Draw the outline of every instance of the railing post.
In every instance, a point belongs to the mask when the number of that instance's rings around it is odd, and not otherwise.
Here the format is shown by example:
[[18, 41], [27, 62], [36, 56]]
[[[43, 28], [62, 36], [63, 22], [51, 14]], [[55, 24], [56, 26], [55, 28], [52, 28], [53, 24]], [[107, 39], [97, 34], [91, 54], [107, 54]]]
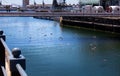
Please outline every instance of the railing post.
[[6, 36], [2, 33], [4, 33], [3, 30], [0, 30], [0, 38], [2, 38], [5, 42], [6, 38]]
[[[4, 46], [2, 44], [1, 40], [0, 40], [0, 66], [2, 66], [5, 67], [5, 49]], [[0, 76], [3, 76], [3, 73], [2, 73], [2, 68], [0, 67]], [[1, 39], [1, 38], [0, 38]]]
[[1, 38], [5, 40], [5, 35], [3, 35], [3, 31], [1, 29], [0, 32], [0, 65], [5, 67], [5, 49], [2, 43]]
[[21, 50], [18, 48], [14, 48], [12, 51], [13, 57], [11, 57], [9, 61], [9, 65], [10, 69], [9, 68], [11, 75], [12, 76], [21, 76], [19, 73], [17, 68], [16, 67], [17, 64], [20, 64], [25, 71], [26, 68], [25, 57], [21, 55]]
[[[5, 67], [5, 49], [2, 43], [1, 38], [5, 40], [5, 35], [3, 35], [3, 31], [1, 29], [0, 31], [0, 66], [1, 66]], [[0, 76], [3, 76], [2, 68], [0, 67]]]

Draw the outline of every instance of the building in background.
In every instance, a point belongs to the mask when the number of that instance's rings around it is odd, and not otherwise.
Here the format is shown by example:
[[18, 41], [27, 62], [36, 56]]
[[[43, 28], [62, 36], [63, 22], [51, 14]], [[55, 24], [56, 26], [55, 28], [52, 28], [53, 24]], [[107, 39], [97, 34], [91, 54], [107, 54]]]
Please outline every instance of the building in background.
[[29, 0], [23, 0], [23, 7], [27, 7], [25, 6], [29, 5]]
[[104, 7], [104, 9], [109, 6], [116, 6], [120, 5], [120, 0], [100, 0], [100, 5]]
[[111, 5], [119, 5], [119, 2], [120, 0], [110, 0], [109, 3]]
[[58, 7], [58, 3], [57, 0], [53, 0], [52, 7], [54, 9], [56, 9]]
[[61, 5], [65, 5], [66, 4], [66, 0], [57, 0], [58, 4]]

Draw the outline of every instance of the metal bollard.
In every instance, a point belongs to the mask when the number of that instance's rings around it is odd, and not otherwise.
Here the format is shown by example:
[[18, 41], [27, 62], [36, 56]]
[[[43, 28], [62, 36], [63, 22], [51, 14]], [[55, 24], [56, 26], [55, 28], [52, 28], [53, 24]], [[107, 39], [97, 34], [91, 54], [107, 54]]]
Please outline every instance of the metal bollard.
[[15, 58], [20, 58], [21, 52], [22, 51], [18, 48], [14, 48], [12, 49], [12, 53], [14, 57]]
[[3, 30], [0, 30], [0, 35], [3, 35]]
[[18, 65], [19, 63], [24, 70], [26, 69], [26, 65], [25, 61], [26, 61], [24, 56], [21, 55], [21, 50], [18, 48], [13, 48], [12, 52], [13, 56], [14, 57], [10, 57], [9, 64], [11, 75], [12, 76], [20, 76], [20, 75], [17, 68], [16, 67], [17, 63]]
[[2, 38], [5, 42], [6, 39], [5, 35], [2, 33], [4, 33], [3, 30], [0, 30], [0, 38]]

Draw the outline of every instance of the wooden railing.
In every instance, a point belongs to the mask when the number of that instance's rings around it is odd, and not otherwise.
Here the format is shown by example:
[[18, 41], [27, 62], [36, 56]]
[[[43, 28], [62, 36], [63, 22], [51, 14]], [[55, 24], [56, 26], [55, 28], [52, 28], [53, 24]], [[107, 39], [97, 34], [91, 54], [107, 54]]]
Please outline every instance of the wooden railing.
[[5, 35], [3, 35], [3, 31], [1, 29], [0, 32], [0, 67], [1, 65], [0, 72], [0, 76], [27, 76], [27, 73], [25, 72], [26, 66], [26, 62], [25, 64], [26, 60], [25, 58], [22, 54], [21, 56], [21, 50], [19, 48], [15, 48], [11, 51], [8, 47], [5, 41]]

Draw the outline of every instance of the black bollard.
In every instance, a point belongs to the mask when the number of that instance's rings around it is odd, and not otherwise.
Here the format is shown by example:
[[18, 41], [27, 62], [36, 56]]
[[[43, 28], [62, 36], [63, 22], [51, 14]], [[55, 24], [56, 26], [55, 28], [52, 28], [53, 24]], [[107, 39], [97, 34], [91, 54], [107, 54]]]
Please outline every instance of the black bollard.
[[3, 33], [4, 33], [3, 30], [0, 30], [0, 38], [2, 38], [5, 42], [6, 37], [5, 36]]
[[3, 35], [3, 30], [0, 30], [0, 35]]
[[26, 68], [26, 62], [25, 64], [26, 60], [25, 58], [22, 54], [21, 56], [21, 50], [18, 48], [13, 48], [12, 51], [13, 57], [10, 57], [9, 62], [9, 64], [11, 76], [21, 76], [16, 66], [18, 64], [20, 64], [23, 69], [25, 70]]
[[12, 53], [15, 59], [16, 58], [20, 58], [21, 52], [22, 51], [18, 48], [14, 48], [13, 50], [12, 48]]

